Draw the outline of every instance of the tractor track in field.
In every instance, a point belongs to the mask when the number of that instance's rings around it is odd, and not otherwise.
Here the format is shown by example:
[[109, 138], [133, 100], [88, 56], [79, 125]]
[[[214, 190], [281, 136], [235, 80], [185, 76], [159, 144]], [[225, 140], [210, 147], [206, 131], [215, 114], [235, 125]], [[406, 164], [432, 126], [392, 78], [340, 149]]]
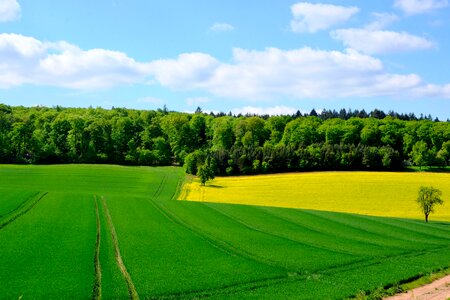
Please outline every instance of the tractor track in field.
[[232, 294], [245, 291], [249, 291], [271, 286], [278, 284], [287, 282], [290, 277], [286, 276], [278, 276], [280, 277], [269, 278], [251, 281], [243, 283], [239, 283], [226, 285], [215, 289], [209, 289], [183, 292], [168, 294], [162, 294], [148, 297], [147, 299], [157, 300], [174, 299], [200, 299], [220, 295]]
[[[49, 192], [45, 192], [40, 195], [40, 197], [38, 192], [34, 197], [32, 197], [21, 203], [16, 209], [12, 211], [6, 216], [6, 220], [2, 221], [0, 221], [0, 229], [1, 229], [15, 221], [17, 219], [25, 214], [38, 204], [38, 202], [44, 198], [48, 193]], [[28, 205], [27, 207], [27, 203], [31, 203]], [[30, 200], [33, 199], [34, 198], [34, 200]]]
[[100, 254], [101, 232], [101, 227], [99, 214], [98, 201], [97, 196], [94, 196], [95, 207], [96, 221], [96, 230], [97, 228], [96, 235], [96, 239], [95, 250], [94, 261], [95, 277], [93, 289], [92, 298], [94, 300], [101, 300], [102, 298], [101, 279], [102, 275], [101, 273]]
[[22, 201], [14, 208], [8, 212], [7, 211], [4, 215], [0, 215], [0, 219], [5, 218], [13, 214], [18, 211], [30, 201], [30, 200], [40, 194], [38, 193], [40, 192], [35, 192], [30, 196], [26, 198]]
[[317, 245], [310, 244], [278, 234], [270, 232], [266, 230], [258, 228], [255, 226], [251, 225], [244, 221], [236, 217], [231, 216], [231, 215], [211, 206], [210, 204], [204, 204], [208, 207], [229, 219], [235, 223], [239, 224], [252, 231], [253, 231], [277, 238], [310, 248], [322, 250], [332, 253], [342, 254], [356, 256], [354, 253], [333, 250], [326, 247], [317, 246]]
[[[167, 179], [165, 175], [161, 181], [157, 189], [149, 201], [160, 213], [170, 221], [183, 227], [204, 240], [214, 247], [229, 255], [241, 257], [245, 259], [253, 261], [278, 268], [287, 272], [286, 275], [247, 282], [232, 284], [216, 288], [165, 294], [150, 296], [149, 299], [197, 299], [223, 295], [231, 295], [242, 292], [258, 290], [262, 288], [288, 283], [309, 280], [311, 276], [315, 274], [319, 277], [349, 271], [363, 267], [375, 266], [381, 264], [387, 259], [394, 259], [397, 257], [407, 257], [411, 258], [442, 250], [449, 247], [435, 247], [419, 251], [409, 251], [381, 257], [370, 257], [367, 259], [344, 265], [337, 265], [333, 267], [315, 271], [311, 274], [301, 274], [293, 272], [274, 264], [270, 261], [267, 261], [235, 247], [225, 241], [217, 238], [194, 225], [189, 224], [169, 209], [162, 203], [158, 203], [157, 200], [162, 192]], [[269, 235], [269, 233], [240, 222], [240, 220], [232, 220], [252, 229]], [[348, 226], [362, 232], [366, 232], [366, 230], [344, 223], [341, 224]], [[201, 204], [210, 209], [217, 210], [204, 203]], [[367, 231], [369, 233], [381, 237], [378, 233]], [[218, 211], [227, 217], [233, 219], [225, 213]], [[331, 219], [328, 221], [342, 223]], [[404, 240], [400, 238], [395, 238], [398, 240]], [[299, 242], [294, 240], [293, 242]]]
[[154, 200], [155, 200], [159, 197], [162, 192], [163, 188], [167, 181], [168, 176], [166, 175], [164, 175], [158, 186], [158, 187], [153, 195], [151, 199]]
[[[378, 237], [381, 242], [380, 246], [381, 245], [383, 245], [387, 247], [395, 249], [396, 248], [403, 249], [400, 247], [393, 247], [392, 245], [386, 244], [382, 241], [387, 239], [387, 237], [379, 233], [358, 227], [354, 225], [338, 220], [322, 215], [318, 215], [311, 211], [306, 210], [302, 210], [302, 214], [303, 213], [332, 222], [348, 227], [363, 233], [367, 233], [374, 236]], [[396, 240], [404, 242], [408, 242], [409, 240], [402, 238], [391, 236], [390, 235], [389, 240]]]
[[117, 236], [113, 222], [107, 205], [105, 200], [102, 195], [101, 200], [107, 221], [110, 231], [114, 247], [115, 253], [116, 262], [122, 274], [127, 285], [129, 296], [131, 300], [138, 300], [139, 296], [129, 273], [128, 272], [124, 263], [121, 255]]
[[291, 271], [285, 268], [281, 267], [275, 262], [256, 256], [251, 253], [235, 247], [225, 241], [216, 238], [195, 226], [189, 224], [183, 220], [164, 206], [160, 204], [156, 200], [162, 192], [164, 185], [167, 179], [165, 175], [160, 184], [152, 197], [148, 200], [151, 205], [158, 211], [167, 219], [171, 222], [179, 225], [188, 230], [197, 236], [201, 238], [207, 242], [215, 248], [229, 255], [242, 257], [242, 258], [273, 267], [287, 272]]
[[332, 267], [333, 273], [329, 272], [330, 268], [326, 268], [310, 274], [298, 274], [263, 279], [242, 283], [231, 284], [226, 286], [210, 289], [182, 292], [170, 294], [163, 294], [149, 297], [148, 299], [162, 300], [167, 299], [197, 299], [206, 298], [223, 295], [231, 295], [243, 292], [254, 291], [260, 289], [282, 284], [299, 282], [305, 280], [314, 280], [314, 274], [319, 278], [323, 276], [335, 275], [344, 272], [363, 267], [367, 267], [377, 265], [383, 262], [383, 260], [387, 258], [404, 257], [416, 257], [427, 254], [431, 252], [436, 252], [444, 248], [448, 248], [447, 246], [434, 249], [421, 251], [416, 253], [414, 253], [395, 255], [374, 260], [370, 260], [365, 262], [356, 262], [350, 265], [352, 266], [347, 265]]
[[[300, 228], [304, 228], [310, 231], [320, 234], [324, 236], [331, 237], [335, 238], [337, 236], [334, 234], [330, 234], [329, 232], [315, 228], [312, 226], [308, 226], [304, 224], [298, 223], [294, 221], [289, 218], [281, 216], [269, 210], [267, 210], [267, 207], [257, 207], [255, 208], [266, 214], [283, 221], [298, 227]], [[377, 248], [385, 248], [385, 246], [383, 246], [374, 242], [366, 241], [354, 238], [349, 238], [351, 237], [344, 235], [342, 235], [338, 237], [342, 240], [351, 241], [349, 242], [358, 243], [364, 245], [371, 245]], [[394, 249], [402, 249], [399, 247], [395, 248], [391, 248]]]
[[[449, 241], [449, 238], [444, 237], [426, 233], [420, 230], [410, 228], [406, 228], [399, 225], [393, 224], [387, 220], [385, 220], [381, 218], [370, 218], [370, 216], [362, 215], [356, 215], [356, 217], [362, 219], [366, 220], [370, 220], [371, 222], [388, 226], [392, 228], [398, 229], [410, 232], [412, 232], [421, 237], [433, 237], [434, 239], [441, 240]], [[433, 245], [440, 245], [440, 243], [432, 243], [428, 242], [428, 244]], [[419, 243], [424, 243], [423, 241], [417, 240], [415, 241]]]
[[[224, 241], [216, 238], [193, 225], [188, 224], [169, 210], [155, 201], [162, 191], [166, 179], [163, 179], [158, 188], [149, 202], [163, 215], [170, 221], [179, 224], [203, 239], [216, 248], [230, 255], [239, 257], [281, 269], [286, 271], [287, 275], [280, 276], [272, 278], [267, 278], [244, 283], [238, 283], [215, 289], [192, 291], [161, 295], [150, 297], [150, 299], [179, 299], [206, 298], [217, 295], [229, 295], [245, 291], [250, 291], [285, 283], [294, 282], [310, 279], [311, 274], [300, 274], [295, 271], [288, 270], [271, 261], [256, 256], [243, 250], [239, 249]], [[439, 248], [428, 249], [421, 251], [412, 251], [404, 252], [389, 256], [384, 256], [379, 258], [371, 257], [348, 264], [338, 265], [319, 270], [313, 271], [320, 276], [328, 276], [331, 270], [335, 272], [344, 272], [349, 270], [372, 266], [380, 264], [385, 260], [397, 257], [414, 257], [424, 255], [431, 252], [437, 251], [447, 247], [437, 247]], [[295, 274], [291, 277], [287, 274]], [[211, 208], [203, 203], [206, 207]]]
[[[195, 229], [166, 208], [160, 205], [156, 201], [161, 193], [167, 180], [167, 176], [164, 176], [155, 192], [149, 200], [150, 204], [170, 222], [177, 224], [186, 229], [207, 242], [209, 244], [220, 251], [232, 256], [238, 256], [248, 260], [255, 261], [259, 263], [263, 263], [259, 260], [239, 252], [242, 252], [230, 245], [222, 246], [222, 243], [226, 243], [226, 242], [212, 238], [205, 232]], [[163, 295], [165, 294], [150, 297], [147, 299], [166, 299], [195, 298], [204, 298], [216, 294], [216, 289], [210, 290], [202, 290], [183, 292]], [[286, 275], [259, 280], [243, 283], [238, 283], [226, 286], [220, 288], [220, 290], [227, 289], [232, 289], [244, 285], [252, 285], [256, 284], [261, 287], [267, 286], [267, 282], [271, 282], [275, 281], [280, 282], [285, 280], [289, 277]], [[263, 264], [268, 265], [265, 262]]]
[[[399, 225], [393, 224], [388, 221], [383, 221], [383, 219], [364, 215], [356, 214], [353, 216], [357, 219], [364, 220], [369, 222], [373, 224], [385, 226], [390, 228], [394, 230], [402, 230], [405, 232], [413, 233], [420, 238], [432, 238], [435, 240], [443, 241], [447, 241], [450, 239], [431, 234], [425, 233], [419, 230], [417, 230], [410, 228], [403, 227]], [[425, 241], [415, 239], [414, 241], [417, 243], [433, 245], [440, 245], [443, 243], [435, 242], [423, 242]], [[396, 238], [398, 239], [412, 241], [405, 238]]]
[[158, 204], [153, 200], [149, 200], [150, 204], [167, 219], [171, 222], [179, 225], [191, 232], [195, 235], [199, 237], [215, 248], [231, 256], [236, 256], [262, 264], [281, 269], [288, 271], [274, 262], [256, 256], [246, 251], [239, 249], [224, 241], [213, 237], [213, 236], [196, 227], [189, 224], [162, 206]]

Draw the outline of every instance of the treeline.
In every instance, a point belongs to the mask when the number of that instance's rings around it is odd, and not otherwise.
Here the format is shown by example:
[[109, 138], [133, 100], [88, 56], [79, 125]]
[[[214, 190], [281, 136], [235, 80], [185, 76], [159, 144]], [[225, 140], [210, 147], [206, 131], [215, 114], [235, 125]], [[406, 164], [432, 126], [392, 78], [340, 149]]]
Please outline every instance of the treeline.
[[99, 108], [80, 108], [12, 107], [0, 104], [0, 163], [27, 163], [42, 164], [65, 163], [106, 163], [155, 166], [177, 164], [185, 166], [188, 173], [196, 174], [200, 166], [217, 175], [250, 174], [310, 170], [396, 170], [408, 165], [450, 166], [450, 122], [442, 122], [426, 117], [417, 118], [413, 115], [400, 115], [391, 112], [387, 114], [378, 110], [368, 113], [340, 111], [323, 111], [319, 114], [313, 111], [305, 116], [299, 113], [289, 116], [236, 116], [221, 114], [203, 114], [199, 108], [194, 114], [170, 112], [165, 108], [154, 111], [114, 108], [110, 110]]

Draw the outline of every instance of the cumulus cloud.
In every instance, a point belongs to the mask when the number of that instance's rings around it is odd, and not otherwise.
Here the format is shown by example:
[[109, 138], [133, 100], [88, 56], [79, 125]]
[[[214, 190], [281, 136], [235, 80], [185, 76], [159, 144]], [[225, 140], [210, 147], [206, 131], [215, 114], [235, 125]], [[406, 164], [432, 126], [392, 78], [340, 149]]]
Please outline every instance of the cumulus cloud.
[[15, 0], [0, 0], [0, 22], [7, 22], [14, 21], [20, 18], [21, 10], [19, 3]]
[[404, 13], [408, 15], [412, 15], [430, 12], [430, 11], [442, 8], [447, 7], [449, 4], [448, 0], [395, 0], [394, 7], [401, 9]]
[[148, 64], [138, 62], [121, 52], [99, 49], [83, 50], [74, 45], [64, 42], [49, 43], [40, 41], [34, 38], [16, 34], [0, 34], [0, 87], [9, 87], [24, 84], [31, 84], [63, 87], [77, 89], [89, 89], [106, 88], [122, 84], [129, 84], [143, 81], [148, 71]]
[[345, 22], [355, 14], [359, 12], [359, 8], [353, 6], [349, 7], [339, 6], [327, 4], [314, 4], [305, 2], [301, 2], [291, 6], [291, 11], [294, 19], [291, 22], [291, 28], [293, 32], [300, 33], [314, 33], [318, 31], [328, 29], [338, 24]]
[[[206, 53], [184, 53], [173, 59], [164, 59], [147, 62], [139, 62], [121, 52], [102, 49], [83, 50], [75, 45], [64, 42], [44, 42], [34, 38], [15, 34], [0, 34], [0, 88], [5, 88], [28, 84], [60, 87], [81, 90], [89, 90], [114, 87], [120, 85], [152, 82], [171, 89], [190, 91], [196, 90], [208, 95], [231, 99], [239, 99], [253, 101], [277, 99], [281, 97], [295, 99], [333, 98], [383, 96], [450, 97], [450, 85], [437, 85], [426, 83], [416, 74], [394, 74], [387, 71], [379, 59], [353, 49], [342, 51], [328, 51], [309, 48], [286, 50], [271, 47], [261, 51], [255, 51], [238, 48], [234, 49], [231, 61], [224, 62]], [[207, 102], [206, 98], [192, 98], [186, 102], [193, 105]], [[158, 99], [146, 98], [143, 102], [158, 103]]]
[[234, 115], [243, 114], [241, 115], [249, 114], [254, 115], [252, 114], [261, 115], [291, 115], [296, 113], [298, 109], [292, 107], [284, 106], [262, 107], [248, 106], [247, 106], [240, 108], [236, 108], [231, 110]]
[[401, 52], [425, 49], [429, 49], [434, 47], [434, 43], [425, 38], [417, 36], [404, 32], [398, 32], [383, 30], [373, 30], [365, 29], [351, 28], [349, 29], [341, 29], [333, 31], [331, 35], [334, 39], [342, 41], [346, 46], [368, 54], [381, 54]]
[[227, 32], [232, 31], [236, 28], [230, 24], [226, 23], [215, 23], [208, 29], [212, 32]]
[[371, 30], [380, 30], [385, 28], [389, 25], [399, 20], [399, 18], [397, 15], [389, 13], [372, 13], [374, 20], [366, 26], [365, 27], [366, 29]]
[[157, 60], [151, 63], [151, 72], [159, 83], [165, 86], [169, 86], [173, 88], [184, 88], [188, 86], [191, 88], [203, 88], [214, 74], [216, 68], [220, 66], [220, 62], [210, 55], [202, 53], [187, 53], [179, 55], [177, 59], [171, 59]]
[[394, 74], [387, 72], [379, 59], [352, 49], [344, 51], [328, 51], [305, 48], [287, 51], [275, 48], [269, 48], [262, 51], [253, 51], [242, 49], [234, 49], [232, 63], [221, 62], [209, 55], [201, 53], [195, 53], [183, 54], [175, 59], [157, 61], [151, 64], [150, 71], [159, 83], [166, 87], [185, 90], [200, 90], [219, 97], [250, 100], [268, 100], [280, 97], [286, 97], [298, 99], [388, 96], [415, 96], [425, 92], [428, 88], [437, 97], [448, 97], [447, 88], [439, 85], [427, 88], [427, 84], [416, 74]]
[[450, 99], [450, 84], [441, 85], [431, 84], [426, 84], [416, 88], [413, 92], [418, 97], [430, 97], [445, 98]]

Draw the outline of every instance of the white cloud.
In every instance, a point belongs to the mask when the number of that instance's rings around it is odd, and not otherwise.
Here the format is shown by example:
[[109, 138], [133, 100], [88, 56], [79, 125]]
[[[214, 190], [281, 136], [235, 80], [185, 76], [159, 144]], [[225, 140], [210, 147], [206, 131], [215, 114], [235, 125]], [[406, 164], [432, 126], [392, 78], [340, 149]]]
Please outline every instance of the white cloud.
[[143, 81], [148, 73], [148, 64], [138, 62], [121, 52], [99, 49], [83, 50], [74, 45], [64, 42], [50, 43], [40, 41], [34, 38], [16, 34], [0, 34], [0, 87], [6, 87], [15, 86], [27, 83], [31, 84], [63, 87], [75, 89], [89, 89], [106, 88], [122, 84], [129, 84]]
[[366, 29], [371, 30], [380, 30], [385, 28], [389, 25], [399, 20], [399, 18], [397, 15], [389, 13], [372, 13], [374, 20], [366, 26], [365, 27]]
[[196, 106], [210, 102], [210, 99], [206, 97], [193, 97], [195, 98], [190, 98], [186, 99], [186, 103], [190, 106]]
[[236, 28], [230, 24], [226, 23], [214, 23], [209, 29], [210, 31], [215, 32], [227, 32], [232, 31]]
[[446, 98], [450, 98], [450, 84], [441, 85], [429, 84], [425, 84], [427, 85], [420, 86], [414, 90], [415, 95], [418, 97], [429, 97]]
[[[262, 51], [254, 51], [242, 49], [234, 49], [231, 61], [223, 62], [206, 53], [184, 53], [173, 59], [158, 60], [150, 62], [138, 62], [121, 52], [102, 49], [85, 50], [66, 42], [44, 42], [34, 38], [15, 34], [0, 34], [0, 89], [27, 84], [61, 87], [85, 91], [127, 84], [146, 83], [153, 80], [157, 84], [176, 90], [197, 90], [205, 94], [231, 99], [253, 101], [278, 99], [280, 98], [303, 99], [382, 96], [421, 97], [433, 97], [450, 98], [450, 85], [437, 85], [426, 83], [416, 74], [395, 74], [387, 72], [379, 59], [352, 49], [344, 51], [327, 51], [308, 48], [285, 50], [274, 48], [268, 48]], [[192, 98], [186, 103], [206, 103], [206, 98]], [[159, 100], [152, 98], [145, 98], [140, 101], [159, 104]]]
[[343, 42], [345, 46], [361, 51], [368, 54], [381, 54], [401, 52], [425, 49], [429, 49], [434, 47], [434, 43], [422, 37], [417, 36], [404, 32], [398, 32], [382, 30], [374, 30], [351, 28], [349, 29], [342, 29], [336, 30], [331, 33], [332, 37]]
[[151, 63], [151, 72], [155, 77], [155, 78], [160, 84], [174, 88], [184, 88], [188, 86], [192, 88], [202, 88], [206, 81], [210, 80], [211, 76], [215, 73], [215, 68], [220, 66], [220, 62], [210, 55], [202, 53], [188, 53], [179, 55], [176, 60], [170, 59], [162, 60], [158, 60]]
[[[418, 91], [424, 91], [427, 85], [417, 74], [393, 74], [386, 71], [381, 61], [373, 57], [351, 49], [342, 52], [338, 51], [326, 51], [307, 48], [286, 51], [275, 48], [269, 48], [263, 51], [252, 51], [241, 49], [234, 49], [232, 63], [221, 62], [209, 55], [200, 53], [181, 54], [177, 59], [158, 61], [151, 64], [150, 71], [161, 85], [171, 88], [186, 90], [200, 90], [219, 97], [235, 99], [243, 99], [251, 101], [268, 100], [283, 97], [298, 99], [390, 96], [399, 97], [414, 97]], [[449, 97], [444, 86], [437, 86], [433, 88], [435, 97]]]
[[0, 0], [0, 22], [5, 22], [14, 21], [20, 18], [21, 9], [19, 3], [15, 0]]
[[404, 13], [408, 15], [412, 15], [430, 12], [430, 11], [442, 8], [447, 7], [449, 4], [448, 0], [395, 0], [394, 7], [401, 9]]
[[231, 110], [234, 115], [243, 114], [241, 115], [249, 114], [254, 115], [252, 114], [261, 115], [291, 115], [296, 113], [298, 109], [292, 107], [284, 106], [262, 107], [248, 106], [247, 106], [240, 108], [236, 108]]
[[308, 32], [309, 33], [314, 33], [320, 30], [325, 30], [348, 20], [355, 14], [359, 12], [359, 8], [355, 7], [348, 7], [325, 4], [315, 4], [304, 2], [291, 5], [291, 11], [293, 15], [293, 19], [291, 22], [291, 28], [293, 32], [302, 33]]

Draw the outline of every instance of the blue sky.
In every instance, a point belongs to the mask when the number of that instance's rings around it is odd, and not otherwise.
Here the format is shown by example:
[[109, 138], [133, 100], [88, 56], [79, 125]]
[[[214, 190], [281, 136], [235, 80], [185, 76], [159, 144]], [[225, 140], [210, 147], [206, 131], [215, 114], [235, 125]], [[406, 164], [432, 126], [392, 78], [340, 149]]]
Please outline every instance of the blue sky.
[[241, 112], [278, 114], [315, 109], [378, 109], [429, 114], [444, 119], [450, 118], [450, 8], [448, 0], [315, 1], [303, 2], [279, 0], [213, 0], [209, 1], [199, 0], [98, 0], [94, 1], [0, 0], [0, 102], [15, 105], [73, 106], [78, 107], [96, 106], [153, 109], [166, 105], [170, 110], [193, 111], [198, 106], [207, 111]]

